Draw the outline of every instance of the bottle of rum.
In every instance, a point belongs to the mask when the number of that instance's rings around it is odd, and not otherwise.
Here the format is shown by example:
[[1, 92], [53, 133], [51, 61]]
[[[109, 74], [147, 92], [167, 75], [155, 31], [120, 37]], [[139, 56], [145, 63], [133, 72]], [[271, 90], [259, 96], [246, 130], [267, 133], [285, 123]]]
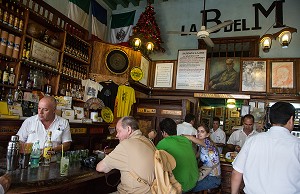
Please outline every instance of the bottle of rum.
[[6, 68], [3, 72], [2, 79], [2, 83], [7, 85], [9, 80], [9, 74], [8, 65], [6, 65]]
[[11, 66], [10, 70], [8, 84], [10, 85], [14, 85], [15, 79], [15, 75], [14, 70]]
[[52, 151], [53, 146], [53, 142], [51, 140], [52, 132], [50, 131], [48, 131], [47, 135], [47, 139], [44, 145], [43, 157], [44, 161], [43, 165], [45, 166], [49, 166], [49, 165], [51, 161], [51, 153], [47, 152], [50, 151]]

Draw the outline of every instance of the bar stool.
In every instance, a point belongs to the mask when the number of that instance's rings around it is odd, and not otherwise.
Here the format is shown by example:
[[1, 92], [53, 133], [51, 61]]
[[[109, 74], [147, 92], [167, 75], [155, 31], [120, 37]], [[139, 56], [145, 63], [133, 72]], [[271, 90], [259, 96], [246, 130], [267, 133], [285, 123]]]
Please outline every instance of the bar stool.
[[215, 188], [202, 191], [202, 194], [221, 194], [221, 186], [220, 186], [216, 188]]

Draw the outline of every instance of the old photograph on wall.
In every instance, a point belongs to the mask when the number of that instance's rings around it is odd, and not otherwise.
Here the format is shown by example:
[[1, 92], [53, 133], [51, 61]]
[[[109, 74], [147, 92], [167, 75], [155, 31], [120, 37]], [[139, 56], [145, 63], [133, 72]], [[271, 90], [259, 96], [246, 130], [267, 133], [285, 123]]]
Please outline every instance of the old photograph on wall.
[[214, 91], [239, 91], [240, 79], [240, 58], [229, 58], [221, 57], [219, 58], [212, 58], [209, 67], [210, 71], [209, 82], [209, 90]]
[[266, 61], [243, 61], [242, 66], [242, 91], [265, 92], [266, 90]]

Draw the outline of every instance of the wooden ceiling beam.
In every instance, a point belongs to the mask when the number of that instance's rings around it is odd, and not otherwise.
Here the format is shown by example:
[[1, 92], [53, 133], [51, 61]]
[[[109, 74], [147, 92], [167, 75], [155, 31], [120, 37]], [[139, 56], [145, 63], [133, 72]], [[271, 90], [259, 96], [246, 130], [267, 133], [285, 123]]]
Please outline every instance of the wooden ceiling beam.
[[103, 0], [104, 3], [108, 5], [108, 7], [112, 9], [112, 10], [116, 10], [117, 6], [117, 3], [115, 1], [111, 0]]
[[140, 0], [128, 0], [135, 6], [139, 6], [139, 4]]
[[128, 8], [129, 2], [126, 0], [117, 0], [117, 3], [122, 5], [124, 8]]

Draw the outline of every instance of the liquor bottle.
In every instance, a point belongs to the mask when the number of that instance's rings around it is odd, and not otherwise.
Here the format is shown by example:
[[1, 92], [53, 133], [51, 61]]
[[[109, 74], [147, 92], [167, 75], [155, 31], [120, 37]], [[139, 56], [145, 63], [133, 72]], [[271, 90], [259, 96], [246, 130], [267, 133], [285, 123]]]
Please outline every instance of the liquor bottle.
[[30, 158], [31, 165], [30, 163], [31, 168], [35, 168], [39, 167], [39, 161], [41, 153], [40, 149], [39, 140], [38, 140], [34, 143], [30, 157], [31, 159]]
[[15, 19], [14, 12], [14, 7], [12, 4], [11, 8], [11, 12], [8, 17], [9, 17], [8, 22], [8, 26], [13, 27], [14, 23], [14, 17]]
[[19, 20], [20, 22], [19, 17], [19, 9], [16, 9], [16, 16], [15, 16], [13, 24], [13, 28], [17, 30], [19, 27]]
[[[71, 89], [71, 83], [70, 83], [68, 84], [67, 85], [66, 92], [66, 96], [71, 96], [71, 92], [70, 87]], [[69, 86], [69, 84], [70, 84], [70, 85]]]
[[65, 96], [66, 94], [66, 87], [64, 83], [62, 83], [61, 86], [60, 90], [60, 94], [61, 96]]
[[24, 88], [24, 78], [22, 77], [24, 77], [22, 73], [21, 75], [17, 85], [21, 87], [19, 88]]
[[6, 65], [6, 69], [3, 71], [2, 82], [4, 84], [8, 84], [9, 76], [8, 65]]
[[12, 93], [12, 89], [10, 88], [6, 98], [7, 98], [7, 104], [9, 105], [13, 105], [14, 99], [12, 98], [14, 98]]
[[14, 101], [17, 102], [21, 102], [23, 99], [23, 93], [20, 86], [19, 85], [15, 91], [14, 96]]
[[5, 24], [8, 24], [9, 15], [7, 10], [9, 9], [8, 3], [6, 3], [5, 10], [3, 14], [2, 22]]
[[49, 166], [49, 165], [51, 161], [51, 153], [47, 152], [50, 151], [52, 151], [53, 145], [52, 140], [51, 142], [51, 138], [52, 132], [50, 131], [48, 131], [47, 135], [47, 139], [44, 145], [43, 157], [44, 161], [43, 165], [45, 166]]
[[27, 47], [27, 43], [26, 39], [23, 46], [22, 55], [22, 59], [26, 59], [26, 53]]
[[51, 80], [47, 79], [47, 82], [44, 86], [44, 91], [45, 95], [51, 95], [52, 90], [52, 86], [50, 85], [50, 81]]
[[6, 99], [5, 93], [5, 89], [6, 88], [2, 87], [0, 98], [0, 101], [5, 101]]
[[10, 85], [14, 85], [15, 79], [14, 69], [11, 67], [10, 70], [8, 84]]
[[26, 85], [25, 88], [28, 89], [32, 89], [32, 81], [30, 75], [30, 73], [29, 73], [26, 81]]
[[26, 47], [26, 56], [25, 54], [27, 60], [28, 59], [30, 58], [31, 42], [29, 40]]
[[20, 32], [23, 31], [24, 25], [24, 21], [23, 17], [24, 13], [25, 12], [21, 11], [19, 21], [19, 25], [18, 29]]

